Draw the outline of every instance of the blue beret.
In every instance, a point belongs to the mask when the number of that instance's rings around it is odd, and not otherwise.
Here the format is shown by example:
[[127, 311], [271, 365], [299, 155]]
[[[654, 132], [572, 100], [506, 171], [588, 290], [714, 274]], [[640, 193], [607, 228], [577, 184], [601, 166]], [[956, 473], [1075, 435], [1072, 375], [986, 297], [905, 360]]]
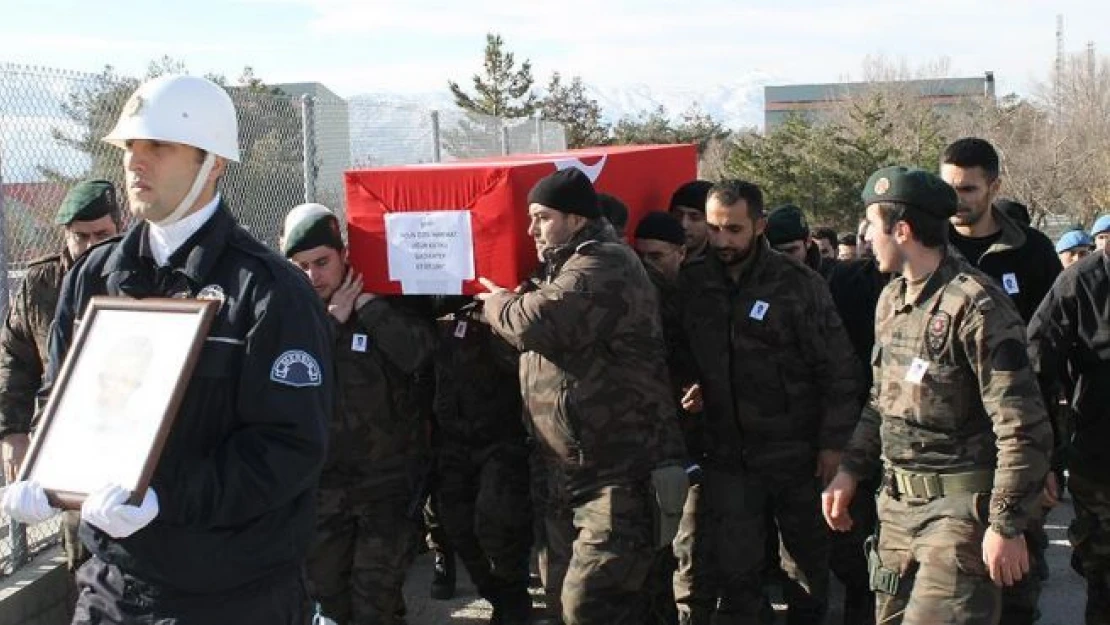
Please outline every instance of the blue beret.
[[1084, 231], [1078, 229], [1064, 233], [1060, 238], [1056, 244], [1055, 249], [1058, 254], [1074, 248], [1082, 246], [1093, 247], [1094, 243], [1090, 236]]
[[1090, 233], [1092, 237], [1097, 235], [1103, 232], [1110, 231], [1110, 214], [1099, 216], [1099, 218], [1095, 221]]

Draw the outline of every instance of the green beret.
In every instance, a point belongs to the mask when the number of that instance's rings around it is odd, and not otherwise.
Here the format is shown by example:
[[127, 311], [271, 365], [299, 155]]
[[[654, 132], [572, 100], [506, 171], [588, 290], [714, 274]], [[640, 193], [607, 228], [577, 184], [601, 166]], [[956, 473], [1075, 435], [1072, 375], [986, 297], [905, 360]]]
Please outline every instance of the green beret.
[[788, 204], [776, 208], [769, 213], [766, 224], [765, 235], [771, 245], [783, 244], [803, 239], [809, 236], [809, 228], [804, 213], [797, 205]]
[[309, 203], [295, 206], [285, 218], [281, 243], [282, 252], [288, 258], [300, 252], [322, 246], [328, 246], [338, 250], [344, 250], [344, 245], [337, 218], [331, 210], [321, 204]]
[[912, 169], [900, 166], [893, 166], [880, 169], [871, 175], [862, 192], [862, 199], [865, 206], [875, 203], [886, 202], [910, 205], [941, 219], [948, 219], [956, 213], [958, 201], [957, 194], [953, 188], [936, 175], [921, 169]]
[[114, 215], [120, 212], [114, 186], [110, 182], [103, 180], [81, 181], [69, 190], [57, 212], [55, 223], [59, 225], [67, 225], [75, 221], [93, 221], [108, 215]]

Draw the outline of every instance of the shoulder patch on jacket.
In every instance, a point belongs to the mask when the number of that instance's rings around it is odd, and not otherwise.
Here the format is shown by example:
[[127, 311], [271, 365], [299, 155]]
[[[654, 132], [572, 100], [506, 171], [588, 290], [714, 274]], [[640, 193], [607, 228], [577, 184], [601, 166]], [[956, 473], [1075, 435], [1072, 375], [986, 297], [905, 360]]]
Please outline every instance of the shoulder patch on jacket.
[[271, 369], [270, 379], [277, 383], [294, 387], [313, 387], [322, 385], [322, 369], [315, 358], [303, 350], [288, 350], [281, 354], [274, 362]]
[[990, 311], [995, 305], [989, 289], [978, 281], [974, 276], [964, 274], [959, 276], [957, 282], [964, 293], [977, 309], [983, 312]]

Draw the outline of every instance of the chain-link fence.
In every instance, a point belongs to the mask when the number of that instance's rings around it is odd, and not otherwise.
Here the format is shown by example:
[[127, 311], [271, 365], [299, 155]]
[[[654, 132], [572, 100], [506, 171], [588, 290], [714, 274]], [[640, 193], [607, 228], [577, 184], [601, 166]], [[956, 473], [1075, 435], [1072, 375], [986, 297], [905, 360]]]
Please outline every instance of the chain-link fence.
[[[320, 201], [345, 218], [344, 170], [353, 168], [436, 162], [523, 152], [566, 150], [565, 132], [560, 124], [531, 119], [505, 120], [452, 110], [437, 111], [413, 106], [399, 106], [379, 97], [340, 98], [317, 82], [268, 86], [228, 87], [238, 113], [241, 162], [230, 166], [219, 188], [240, 222], [265, 244], [276, 246], [282, 219], [290, 207], [305, 201]], [[108, 73], [97, 75], [0, 63], [0, 267], [6, 269], [6, 279], [0, 279], [0, 318], [5, 316], [10, 295], [16, 291], [27, 262], [62, 249], [62, 232], [54, 223], [54, 213], [69, 187], [76, 181], [102, 177], [124, 188], [120, 150], [99, 140], [112, 128], [125, 102], [141, 80]], [[58, 519], [26, 529], [0, 514], [0, 576], [5, 575], [56, 540]]]

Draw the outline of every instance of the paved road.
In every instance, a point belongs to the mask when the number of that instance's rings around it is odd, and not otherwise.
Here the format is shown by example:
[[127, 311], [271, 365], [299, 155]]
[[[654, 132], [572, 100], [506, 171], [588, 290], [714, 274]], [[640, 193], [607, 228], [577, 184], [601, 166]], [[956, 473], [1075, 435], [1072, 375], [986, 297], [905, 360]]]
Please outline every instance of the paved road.
[[[1051, 541], [1047, 553], [1051, 574], [1045, 585], [1041, 603], [1042, 616], [1037, 625], [1077, 625], [1082, 623], [1085, 589], [1083, 581], [1070, 567], [1070, 547], [1067, 541], [1066, 530], [1073, 513], [1069, 503], [1064, 503], [1051, 513], [1046, 526]], [[473, 587], [461, 569], [458, 592], [455, 599], [448, 601], [436, 601], [428, 598], [432, 564], [430, 556], [422, 555], [411, 572], [406, 587], [409, 625], [479, 625], [487, 622], [490, 614], [489, 604], [477, 598]], [[830, 616], [830, 623], [839, 623], [838, 613]], [[785, 623], [785, 619], [780, 616], [780, 622]]]

